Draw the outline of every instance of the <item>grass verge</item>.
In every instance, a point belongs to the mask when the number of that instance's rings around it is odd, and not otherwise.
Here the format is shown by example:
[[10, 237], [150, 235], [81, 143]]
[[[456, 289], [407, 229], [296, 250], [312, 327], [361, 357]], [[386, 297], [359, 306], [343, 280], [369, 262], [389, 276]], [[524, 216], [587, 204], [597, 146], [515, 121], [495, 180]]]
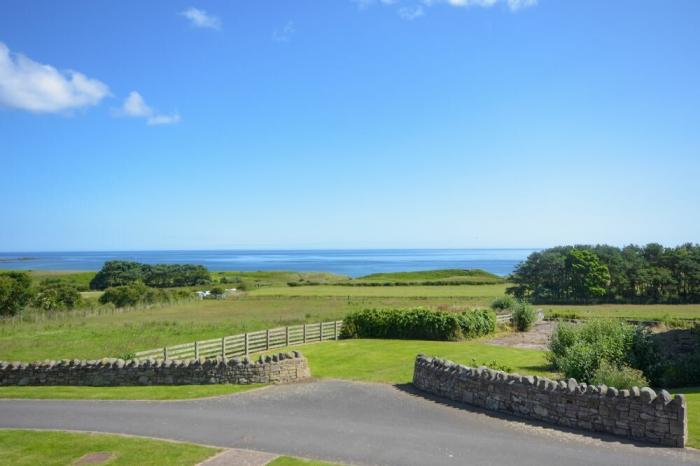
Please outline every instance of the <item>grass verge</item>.
[[189, 466], [196, 464], [219, 452], [218, 449], [192, 444], [106, 434], [78, 433], [54, 431], [8, 430], [0, 429], [0, 456], [2, 463], [20, 466], [26, 465], [61, 466], [72, 464], [85, 455], [92, 453], [110, 453], [113, 459], [108, 461], [109, 466], [134, 465], [146, 466], [150, 465]]
[[311, 460], [294, 457], [283, 456], [276, 459], [266, 465], [269, 466], [336, 466], [336, 463], [332, 463], [314, 460]]
[[166, 386], [104, 387], [45, 386], [15, 387], [17, 386], [0, 387], [0, 399], [65, 399], [120, 400], [179, 400], [201, 398], [234, 394], [256, 389], [265, 386], [261, 384], [252, 384], [250, 385], [200, 385]]

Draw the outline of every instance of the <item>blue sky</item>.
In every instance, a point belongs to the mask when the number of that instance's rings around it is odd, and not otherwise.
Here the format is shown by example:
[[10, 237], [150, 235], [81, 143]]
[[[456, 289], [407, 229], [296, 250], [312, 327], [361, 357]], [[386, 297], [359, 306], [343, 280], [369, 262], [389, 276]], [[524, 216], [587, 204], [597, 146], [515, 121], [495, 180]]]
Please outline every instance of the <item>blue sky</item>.
[[433, 247], [544, 247], [558, 244], [607, 242], [613, 244], [657, 242], [672, 245], [700, 239], [700, 1], [519, 0], [324, 0], [54, 2], [9, 0], [0, 9], [0, 251], [145, 249]]

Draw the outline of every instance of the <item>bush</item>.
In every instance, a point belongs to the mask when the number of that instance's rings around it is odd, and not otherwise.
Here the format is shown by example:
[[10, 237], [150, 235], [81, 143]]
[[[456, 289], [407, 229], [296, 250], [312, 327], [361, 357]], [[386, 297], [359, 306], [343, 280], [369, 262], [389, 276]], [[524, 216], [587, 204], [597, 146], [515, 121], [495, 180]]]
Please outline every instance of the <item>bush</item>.
[[489, 310], [468, 311], [463, 313], [449, 313], [422, 308], [406, 309], [368, 309], [350, 314], [344, 319], [341, 334], [341, 338], [385, 338], [439, 340], [458, 340], [464, 338], [471, 338], [492, 332], [495, 328], [495, 314]]
[[33, 298], [33, 306], [49, 311], [66, 310], [77, 308], [82, 302], [82, 297], [76, 286], [70, 284], [57, 279], [49, 279], [42, 281], [38, 294]]
[[526, 331], [530, 329], [535, 322], [537, 318], [535, 310], [529, 303], [522, 301], [518, 301], [513, 308], [512, 313], [512, 319], [514, 325], [518, 331]]
[[640, 387], [644, 387], [649, 385], [649, 381], [644, 376], [641, 370], [634, 369], [624, 365], [620, 367], [603, 360], [600, 364], [593, 377], [592, 382], [597, 385], [603, 384], [610, 387], [614, 387], [620, 389], [628, 389], [635, 386]]
[[604, 361], [617, 367], [629, 366], [643, 371], [646, 377], [650, 380], [657, 363], [656, 349], [648, 334], [648, 330], [618, 321], [595, 320], [582, 324], [559, 323], [551, 338], [548, 357], [556, 369], [560, 370], [567, 377], [572, 377], [581, 382], [592, 383], [600, 364]]
[[100, 304], [106, 304], [111, 303], [117, 308], [122, 307], [162, 303], [168, 303], [192, 297], [191, 293], [185, 290], [178, 290], [168, 291], [161, 289], [150, 288], [142, 283], [136, 283], [131, 285], [108, 288], [99, 299]]
[[0, 274], [0, 316], [11, 316], [20, 312], [31, 301], [33, 294], [31, 284], [31, 280], [28, 274], [23, 272], [6, 272]]
[[517, 303], [516, 299], [510, 296], [504, 296], [498, 298], [491, 303], [491, 308], [495, 311], [503, 311], [513, 309]]

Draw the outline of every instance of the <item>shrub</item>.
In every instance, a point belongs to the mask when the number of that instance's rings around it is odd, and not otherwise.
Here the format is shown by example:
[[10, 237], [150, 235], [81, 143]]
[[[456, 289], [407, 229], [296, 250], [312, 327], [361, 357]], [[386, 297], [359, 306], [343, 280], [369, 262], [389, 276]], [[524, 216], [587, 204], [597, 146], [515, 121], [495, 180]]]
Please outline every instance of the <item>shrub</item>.
[[491, 304], [491, 308], [495, 311], [503, 311], [513, 309], [517, 303], [516, 299], [510, 296], [506, 296], [500, 297], [494, 300]]
[[219, 286], [215, 286], [210, 289], [210, 294], [215, 298], [221, 298], [225, 293], [225, 289]]
[[136, 283], [130, 285], [108, 288], [99, 299], [100, 304], [112, 303], [117, 308], [121, 307], [134, 306], [146, 304], [167, 303], [184, 299], [191, 298], [191, 293], [185, 290], [174, 290], [170, 291], [161, 289], [150, 288], [142, 283]]
[[514, 325], [518, 331], [526, 331], [530, 329], [535, 322], [537, 318], [535, 310], [529, 303], [522, 301], [518, 301], [513, 308], [512, 313], [512, 319]]
[[597, 385], [603, 384], [610, 387], [614, 387], [620, 389], [628, 389], [635, 386], [640, 387], [648, 386], [649, 382], [644, 376], [641, 370], [635, 369], [624, 365], [619, 367], [607, 361], [602, 361], [599, 366], [594, 375], [591, 382]]
[[368, 309], [350, 314], [344, 319], [341, 334], [341, 338], [385, 338], [439, 340], [458, 340], [464, 338], [470, 338], [492, 332], [495, 328], [495, 314], [489, 310], [468, 311], [463, 313], [450, 313], [421, 308], [412, 309]]
[[11, 316], [20, 312], [30, 301], [33, 295], [31, 284], [31, 280], [28, 274], [23, 272], [6, 272], [0, 274], [0, 316]]
[[34, 306], [45, 310], [52, 311], [72, 309], [79, 306], [82, 302], [82, 296], [75, 286], [57, 279], [48, 279], [41, 282], [39, 293], [34, 297], [33, 302]]
[[556, 369], [562, 371], [566, 377], [572, 377], [581, 382], [592, 383], [600, 364], [604, 361], [617, 367], [630, 366], [636, 369], [642, 370], [647, 378], [651, 379], [650, 374], [654, 371], [657, 361], [656, 350], [653, 343], [649, 338], [647, 330], [619, 321], [596, 320], [581, 324], [559, 323], [551, 338], [548, 357]]

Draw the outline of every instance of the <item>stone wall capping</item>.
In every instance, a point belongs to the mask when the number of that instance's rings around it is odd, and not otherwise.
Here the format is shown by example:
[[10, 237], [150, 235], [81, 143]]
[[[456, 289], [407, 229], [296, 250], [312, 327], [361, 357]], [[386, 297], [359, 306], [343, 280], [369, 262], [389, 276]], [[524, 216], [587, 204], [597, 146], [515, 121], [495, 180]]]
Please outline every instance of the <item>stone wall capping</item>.
[[97, 386], [218, 384], [223, 383], [245, 384], [254, 383], [284, 383], [303, 379], [310, 376], [307, 360], [298, 353], [282, 353], [261, 357], [257, 363], [251, 363], [249, 358], [244, 359], [244, 364], [237, 358], [226, 359], [219, 357], [213, 359], [173, 360], [134, 359], [128, 360], [109, 358], [98, 360], [87, 360], [37, 361], [30, 363], [0, 361], [0, 386], [17, 385], [74, 385]]

